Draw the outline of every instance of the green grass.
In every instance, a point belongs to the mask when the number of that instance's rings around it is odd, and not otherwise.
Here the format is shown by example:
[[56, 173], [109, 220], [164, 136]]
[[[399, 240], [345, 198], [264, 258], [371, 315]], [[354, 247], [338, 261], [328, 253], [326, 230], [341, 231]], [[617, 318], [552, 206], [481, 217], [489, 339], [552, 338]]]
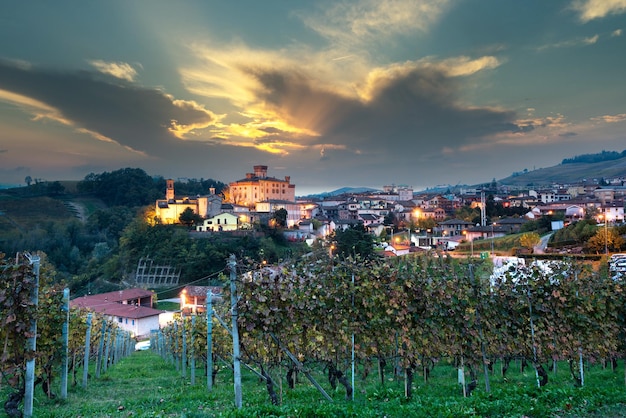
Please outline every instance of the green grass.
[[169, 311], [179, 311], [180, 309], [180, 304], [175, 302], [174, 302], [161, 301], [157, 302], [157, 309]]
[[77, 197], [72, 199], [71, 200], [75, 203], [81, 205], [85, 210], [85, 215], [87, 217], [96, 211], [100, 209], [105, 209], [106, 205], [99, 199], [90, 197]]
[[[522, 234], [512, 234], [502, 237], [497, 237], [493, 239], [493, 244], [494, 252], [498, 255], [512, 255], [511, 253], [513, 249], [520, 246], [519, 239]], [[491, 252], [492, 238], [485, 239], [475, 240], [474, 239], [473, 246], [474, 255], [479, 257], [481, 252]], [[470, 253], [472, 249], [472, 244], [468, 242], [462, 242], [455, 250], [456, 253]]]
[[[413, 399], [405, 400], [403, 392], [403, 380], [390, 378], [383, 387], [377, 381], [378, 375], [372, 371], [365, 383], [357, 377], [355, 402], [345, 400], [345, 391], [341, 388], [333, 392], [320, 370], [314, 371], [313, 375], [333, 398], [334, 402], [328, 402], [301, 374], [296, 389], [288, 390], [283, 380], [282, 405], [271, 406], [263, 382], [242, 367], [243, 385], [243, 409], [234, 409], [232, 374], [229, 367], [223, 366], [217, 376], [215, 388], [209, 393], [201, 364], [196, 373], [196, 384], [191, 386], [188, 371], [186, 380], [172, 363], [164, 360], [152, 351], [134, 353], [109, 369], [99, 379], [91, 378], [86, 389], [79, 386], [70, 386], [68, 400], [46, 399], [38, 387], [34, 406], [36, 417], [275, 417], [520, 417], [626, 417], [626, 390], [622, 365], [614, 372], [595, 364], [586, 371], [586, 386], [578, 389], [572, 384], [566, 364], [561, 364], [557, 376], [550, 372], [550, 381], [546, 387], [537, 389], [534, 372], [530, 367], [522, 374], [518, 365], [511, 365], [506, 383], [500, 375], [498, 363], [490, 377], [492, 393], [485, 393], [483, 380], [470, 398], [463, 398], [456, 382], [456, 370], [448, 365], [440, 364], [435, 367], [430, 380], [426, 383], [419, 375], [415, 375]], [[285, 369], [272, 371], [274, 379], [279, 382], [279, 375], [284, 376]]]

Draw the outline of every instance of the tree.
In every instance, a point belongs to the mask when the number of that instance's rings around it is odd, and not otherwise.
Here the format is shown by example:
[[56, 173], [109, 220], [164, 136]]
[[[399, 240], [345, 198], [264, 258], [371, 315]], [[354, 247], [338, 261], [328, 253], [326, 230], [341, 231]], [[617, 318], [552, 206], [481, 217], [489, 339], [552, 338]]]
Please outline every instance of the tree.
[[390, 226], [395, 225], [396, 219], [395, 213], [393, 211], [389, 211], [386, 216], [385, 216], [383, 221], [383, 225], [388, 226]]
[[480, 219], [480, 211], [477, 207], [473, 208], [469, 205], [465, 205], [455, 210], [455, 217], [462, 220], [474, 223], [478, 222]]
[[25, 179], [25, 183], [28, 185], [26, 186], [30, 186], [33, 180], [31, 176], [26, 176]]
[[188, 227], [190, 227], [201, 222], [202, 221], [202, 217], [194, 212], [193, 209], [192, 209], [188, 207], [181, 213], [179, 217], [179, 221], [184, 225]]
[[422, 218], [419, 218], [416, 224], [417, 228], [418, 229], [427, 231], [429, 230], [433, 230], [437, 224], [436, 220], [434, 218], [430, 217], [426, 217]]
[[142, 206], [154, 203], [157, 198], [161, 197], [163, 193], [163, 189], [158, 189], [157, 185], [153, 179], [141, 169], [137, 168], [125, 168], [110, 173], [106, 172], [98, 175], [92, 173], [86, 176], [84, 180], [78, 183], [77, 189], [84, 193], [93, 193], [99, 198], [103, 200], [108, 206], [122, 206], [131, 207]]
[[58, 181], [56, 181], [49, 184], [48, 183], [47, 189], [48, 187], [48, 193], [53, 196], [56, 196], [61, 194], [65, 192], [65, 187]]
[[236, 203], [231, 200], [232, 196], [231, 195], [231, 191], [229, 186], [225, 186], [222, 190], [220, 194], [224, 202], [229, 202]]
[[611, 251], [619, 251], [624, 244], [623, 238], [619, 235], [615, 228], [598, 228], [598, 229], [595, 235], [588, 240], [587, 244], [588, 248], [593, 251], [597, 253], [604, 252], [605, 249]]
[[282, 208], [275, 211], [273, 216], [272, 219], [274, 219], [277, 225], [283, 228], [287, 226], [287, 221], [288, 213], [286, 209]]
[[359, 255], [364, 258], [371, 258], [374, 253], [372, 235], [368, 233], [362, 223], [358, 223], [353, 225], [344, 231], [340, 229], [335, 231], [335, 235], [334, 239], [337, 245], [336, 253], [341, 256], [345, 257]]
[[538, 233], [532, 232], [527, 232], [529, 233], [524, 233], [520, 238], [520, 245], [525, 248], [531, 250], [541, 242], [541, 238]]

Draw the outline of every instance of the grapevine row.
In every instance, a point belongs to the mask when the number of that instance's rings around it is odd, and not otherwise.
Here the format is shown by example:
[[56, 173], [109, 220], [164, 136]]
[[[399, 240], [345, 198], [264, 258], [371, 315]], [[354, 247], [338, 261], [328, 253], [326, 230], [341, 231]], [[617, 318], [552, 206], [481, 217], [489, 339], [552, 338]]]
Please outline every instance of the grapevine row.
[[[52, 283], [53, 270], [43, 261], [40, 268], [29, 259], [19, 255], [12, 261], [0, 254], [0, 340], [2, 351], [0, 364], [1, 386], [7, 385], [12, 389], [4, 405], [8, 417], [32, 416], [32, 391], [39, 385], [49, 398], [56, 397], [54, 381], [61, 377], [60, 397], [67, 398], [68, 374], [71, 378], [71, 384], [77, 385], [79, 368], [83, 373], [81, 384], [87, 386], [89, 362], [96, 361], [96, 377], [105, 372], [108, 366], [122, 357], [129, 354], [134, 347], [131, 343], [130, 334], [118, 328], [116, 323], [100, 315], [75, 308], [69, 308], [69, 290]], [[35, 366], [31, 377], [29, 370], [29, 364]], [[23, 412], [19, 409], [23, 400]], [[37, 263], [41, 262], [37, 256]]]
[[[624, 304], [623, 284], [596, 273], [587, 265], [571, 261], [546, 264], [517, 265], [498, 277], [490, 277], [492, 267], [488, 260], [464, 260], [423, 256], [399, 261], [327, 260], [280, 267], [259, 267], [237, 277], [237, 296], [238, 326], [241, 331], [241, 360], [271, 383], [277, 369], [287, 369], [286, 380], [291, 387], [295, 373], [304, 372], [313, 364], [321, 364], [327, 369], [330, 386], [343, 385], [349, 398], [353, 388], [346, 376], [353, 360], [370, 368], [374, 363], [378, 368], [382, 384], [385, 380], [386, 366], [393, 365], [394, 374], [401, 370], [406, 380], [406, 396], [411, 397], [412, 380], [417, 372], [426, 380], [432, 367], [443, 359], [454, 362], [469, 374], [468, 391], [476, 387], [477, 374], [484, 369], [486, 390], [489, 391], [487, 371], [497, 358], [503, 360], [503, 374], [511, 358], [522, 358], [531, 362], [536, 369], [538, 386], [548, 383], [547, 364], [565, 360], [572, 364], [572, 377], [579, 386], [585, 380], [577, 360], [597, 361], [624, 357]], [[207, 320], [197, 320], [192, 328], [191, 318], [183, 318], [162, 331], [160, 350], [181, 368], [193, 354], [207, 363]], [[214, 362], [231, 362], [232, 344], [226, 328], [231, 321], [229, 303], [217, 305], [221, 321], [212, 318]], [[183, 335], [189, 341], [193, 340], [193, 348], [183, 352]], [[224, 301], [231, 300], [226, 288]]]

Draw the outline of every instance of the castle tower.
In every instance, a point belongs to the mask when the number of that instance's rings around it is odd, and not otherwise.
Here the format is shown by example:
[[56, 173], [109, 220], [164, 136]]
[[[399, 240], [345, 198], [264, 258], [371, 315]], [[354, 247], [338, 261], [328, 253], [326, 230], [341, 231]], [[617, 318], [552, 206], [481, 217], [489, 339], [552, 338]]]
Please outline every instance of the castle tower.
[[166, 199], [168, 202], [172, 200], [174, 200], [175, 196], [174, 191], [174, 180], [170, 179], [166, 180]]
[[267, 172], [268, 166], [264, 165], [258, 165], [254, 166], [254, 173], [255, 177], [260, 178], [266, 178], [267, 176]]

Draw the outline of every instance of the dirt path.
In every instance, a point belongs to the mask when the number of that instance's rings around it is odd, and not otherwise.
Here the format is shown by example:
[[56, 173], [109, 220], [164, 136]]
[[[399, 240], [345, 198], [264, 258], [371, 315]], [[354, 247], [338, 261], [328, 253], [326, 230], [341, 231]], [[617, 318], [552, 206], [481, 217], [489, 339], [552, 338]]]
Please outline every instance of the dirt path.
[[77, 217], [81, 222], [85, 222], [86, 220], [86, 211], [84, 206], [78, 203], [72, 201], [68, 201], [67, 204], [70, 206], [76, 211]]

